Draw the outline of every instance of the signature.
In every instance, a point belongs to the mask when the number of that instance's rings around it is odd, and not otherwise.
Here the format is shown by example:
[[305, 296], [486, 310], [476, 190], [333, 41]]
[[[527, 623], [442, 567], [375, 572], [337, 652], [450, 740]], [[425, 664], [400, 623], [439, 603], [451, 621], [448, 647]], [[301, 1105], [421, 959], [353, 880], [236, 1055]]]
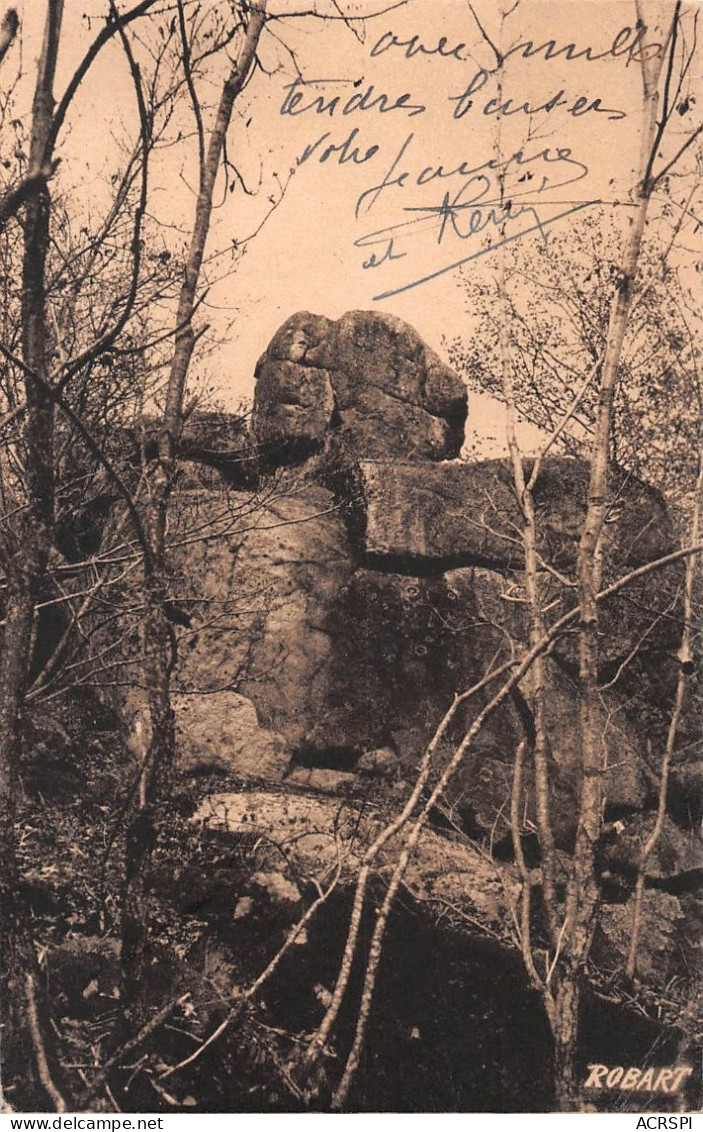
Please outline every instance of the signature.
[[[533, 152], [521, 147], [502, 158], [492, 157], [482, 161], [471, 158], [450, 165], [440, 162], [428, 165], [422, 153], [416, 153], [415, 133], [409, 133], [381, 177], [360, 192], [355, 205], [356, 220], [372, 211], [381, 197], [393, 199], [400, 190], [407, 194], [424, 188], [451, 185], [435, 202], [405, 205], [403, 212], [413, 216], [398, 223], [364, 234], [355, 241], [355, 247], [371, 252], [361, 265], [368, 270], [409, 256], [403, 245], [411, 238], [435, 234], [434, 246], [443, 246], [450, 240], [468, 241], [486, 232], [489, 238], [488, 245], [444, 267], [374, 297], [376, 302], [425, 283], [535, 231], [546, 241], [546, 227], [600, 201], [558, 201], [549, 195], [585, 179], [589, 172], [588, 166], [573, 155], [571, 148], [560, 145], [546, 146]], [[336, 165], [376, 166], [382, 148], [377, 144], [360, 144], [359, 130], [355, 127], [342, 143], [325, 144], [331, 135], [327, 131], [306, 147], [299, 161], [300, 165], [312, 159], [324, 164], [331, 160]], [[543, 216], [545, 207], [568, 203], [570, 207], [555, 215]], [[493, 243], [493, 232], [501, 239]], [[513, 231], [517, 222], [520, 231]]]
[[570, 148], [557, 145], [536, 150], [520, 149], [506, 155], [476, 162], [470, 159], [451, 165], [427, 165], [413, 157], [414, 133], [407, 136], [381, 179], [362, 191], [357, 200], [355, 212], [357, 219], [370, 213], [382, 195], [392, 197], [399, 191], [410, 192], [441, 187], [444, 191], [430, 202], [408, 203], [403, 209], [406, 220], [364, 234], [355, 241], [355, 246], [370, 253], [361, 265], [366, 271], [408, 256], [407, 242], [431, 239], [433, 248], [450, 247], [456, 242], [475, 241], [483, 234], [482, 246], [437, 269], [424, 273], [402, 285], [374, 296], [374, 301], [380, 301], [429, 282], [522, 237], [536, 232], [546, 242], [546, 229], [551, 225], [601, 201], [593, 200], [564, 200], [562, 191], [556, 199], [553, 192], [575, 184], [589, 175], [588, 166], [574, 157]]
[[[403, 142], [387, 170], [379, 181], [362, 191], [356, 202], [355, 215], [357, 219], [365, 212], [369, 213], [382, 195], [387, 196], [391, 190], [405, 190], [424, 187], [435, 182], [455, 183], [482, 173], [500, 175], [505, 191], [515, 196], [515, 183], [526, 184], [534, 182], [531, 192], [545, 192], [575, 184], [589, 175], [588, 166], [573, 155], [571, 148], [563, 146], [548, 146], [531, 153], [525, 148], [514, 150], [503, 158], [492, 157], [476, 163], [471, 157], [451, 166], [444, 163], [423, 164], [423, 159], [415, 160], [412, 152], [416, 136], [410, 132]], [[307, 161], [326, 136], [306, 149], [299, 162]], [[380, 146], [372, 146], [364, 153], [364, 161], [375, 159], [380, 151]], [[349, 157], [346, 152], [338, 158], [339, 164]], [[319, 159], [326, 160], [325, 150]]]
[[[500, 238], [494, 241], [491, 234], [487, 244], [451, 262], [374, 296], [373, 301], [381, 301], [426, 284], [530, 234], [538, 233], [546, 243], [548, 227], [584, 209], [602, 203], [596, 199], [577, 202], [553, 215], [541, 216], [536, 207], [527, 201], [517, 202], [484, 199], [492, 184], [487, 177], [477, 177], [467, 182], [452, 199], [447, 191], [439, 204], [407, 208], [403, 211], [419, 214], [416, 218], [366, 234], [355, 241], [355, 246], [362, 249], [377, 248], [363, 264], [364, 269], [376, 268], [387, 262], [406, 257], [408, 253], [397, 249], [400, 241], [427, 231], [436, 232], [435, 242], [438, 247], [448, 240], [468, 241], [493, 228]], [[472, 191], [472, 182], [476, 182], [471, 199], [462, 199], [465, 193]], [[519, 221], [519, 231], [509, 230]]]

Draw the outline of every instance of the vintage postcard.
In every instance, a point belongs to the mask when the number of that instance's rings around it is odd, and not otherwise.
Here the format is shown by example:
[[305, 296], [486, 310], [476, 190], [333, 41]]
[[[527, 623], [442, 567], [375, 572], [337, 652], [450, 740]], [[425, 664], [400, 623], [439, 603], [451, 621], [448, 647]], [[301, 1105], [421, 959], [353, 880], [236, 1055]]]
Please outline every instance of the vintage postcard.
[[701, 536], [702, 20], [693, 0], [20, 0], [0, 4], [0, 1071], [2, 1111], [9, 1114], [129, 1114], [358, 1113], [626, 1113], [685, 1129], [701, 1103]]

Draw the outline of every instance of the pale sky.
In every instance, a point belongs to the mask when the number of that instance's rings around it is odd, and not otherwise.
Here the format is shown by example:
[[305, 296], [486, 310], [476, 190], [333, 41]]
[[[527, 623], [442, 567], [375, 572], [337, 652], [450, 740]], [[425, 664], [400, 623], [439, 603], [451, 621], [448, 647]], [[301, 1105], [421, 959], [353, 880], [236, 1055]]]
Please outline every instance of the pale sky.
[[[410, 322], [439, 354], [446, 358], [446, 344], [471, 324], [457, 269], [380, 301], [375, 297], [442, 270], [462, 258], [484, 252], [496, 230], [485, 207], [478, 215], [481, 229], [462, 240], [449, 217], [440, 244], [437, 214], [406, 211], [441, 207], [445, 195], [462, 203], [495, 197], [495, 178], [471, 181], [471, 173], [494, 156], [496, 77], [479, 73], [494, 63], [466, 0], [411, 0], [404, 6], [363, 23], [292, 18], [276, 21], [272, 29], [294, 52], [305, 83], [296, 109], [340, 95], [335, 112], [280, 113], [295, 73], [290, 57], [270, 34], [262, 41], [261, 58], [270, 74], [256, 73], [237, 109], [227, 148], [247, 182], [262, 185], [254, 198], [234, 191], [217, 211], [207, 251], [222, 253], [209, 272], [212, 279], [228, 261], [227, 248], [256, 229], [279, 180], [295, 169], [283, 201], [250, 245], [236, 272], [211, 286], [208, 317], [216, 329], [235, 317], [227, 341], [208, 364], [223, 397], [230, 404], [252, 396], [254, 364], [277, 327], [291, 314], [302, 308], [334, 318], [351, 309], [385, 310]], [[526, 164], [507, 173], [507, 193], [533, 193], [505, 230], [517, 239], [526, 228], [525, 241], [549, 240], [549, 223], [570, 224], [569, 210], [588, 200], [623, 202], [631, 188], [638, 149], [641, 96], [640, 67], [626, 52], [634, 37], [621, 32], [618, 55], [597, 60], [511, 56], [506, 65], [501, 101], [511, 100], [508, 115], [500, 115], [501, 149], [507, 156], [522, 149]], [[58, 175], [85, 205], [99, 208], [116, 155], [112, 136], [129, 137], [134, 125], [133, 96], [122, 52], [115, 46], [98, 65], [76, 101]], [[608, 53], [620, 31], [636, 22], [635, 0], [522, 0], [505, 23], [502, 48], [555, 39], [557, 51], [571, 42], [594, 55]], [[176, 146], [152, 176], [151, 211], [177, 224], [192, 212], [193, 146]], [[100, 0], [68, 1], [57, 91], [97, 30], [82, 15], [105, 10]], [[24, 28], [24, 65], [32, 79], [44, 6], [40, 0], [26, 0], [19, 6]], [[354, 241], [419, 218], [413, 235], [394, 239], [393, 260], [364, 268], [373, 251], [380, 260], [389, 249], [388, 237], [362, 249]], [[491, 402], [473, 399], [468, 425], [487, 436], [503, 431]], [[497, 0], [477, 0], [473, 7], [490, 39], [500, 38]], [[387, 107], [406, 95], [396, 110], [341, 110], [354, 93], [357, 105], [369, 87], [366, 105], [385, 94]], [[388, 5], [386, 0], [339, 0], [345, 11], [366, 16]], [[479, 254], [464, 270], [483, 274], [495, 270], [496, 254]], [[271, 0], [271, 13], [293, 13], [311, 5]], [[441, 53], [406, 55], [412, 37], [430, 51], [445, 37]], [[404, 172], [404, 184], [383, 189], [375, 203], [369, 190]], [[646, 16], [654, 26], [663, 5], [645, 0]], [[470, 108], [458, 99], [478, 74]], [[463, 162], [465, 172], [449, 177], [430, 176], [433, 169], [456, 170]], [[356, 146], [367, 161], [339, 160]], [[466, 208], [459, 216], [459, 229], [468, 227], [471, 216]], [[310, 159], [298, 165], [304, 150], [318, 142]], [[628, 208], [612, 204], [625, 223]], [[319, 163], [328, 146], [340, 146]], [[339, 149], [355, 130], [346, 153]]]

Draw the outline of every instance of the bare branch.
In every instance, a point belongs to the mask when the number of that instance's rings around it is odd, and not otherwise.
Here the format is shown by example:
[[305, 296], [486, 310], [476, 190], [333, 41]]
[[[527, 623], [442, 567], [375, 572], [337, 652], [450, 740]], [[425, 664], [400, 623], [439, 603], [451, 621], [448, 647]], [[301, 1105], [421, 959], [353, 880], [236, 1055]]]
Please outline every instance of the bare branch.
[[14, 8], [9, 8], [6, 13], [0, 25], [0, 65], [15, 39], [19, 26], [19, 18]]
[[[60, 391], [80, 369], [93, 361], [112, 346], [127, 324], [132, 313], [137, 296], [141, 265], [141, 231], [147, 204], [149, 153], [151, 133], [151, 125], [145, 103], [140, 72], [124, 29], [124, 20], [119, 20], [115, 17], [114, 29], [120, 37], [129, 68], [135, 93], [140, 123], [141, 167], [140, 197], [134, 212], [131, 247], [132, 251], [132, 269], [129, 289], [121, 312], [114, 325], [73, 361], [65, 366], [56, 387]], [[115, 0], [110, 0], [111, 10], [116, 12]], [[145, 0], [139, 9], [155, 0]]]
[[54, 113], [46, 151], [52, 152], [70, 106], [77, 91], [90, 68], [104, 46], [134, 20], [147, 13], [157, 0], [142, 0], [139, 4], [122, 15], [116, 14], [114, 2], [111, 6], [111, 17], [89, 48], [71, 79]]
[[34, 975], [28, 971], [25, 977], [25, 990], [27, 1002], [27, 1018], [40, 1080], [47, 1094], [53, 1102], [55, 1111], [59, 1113], [65, 1113], [67, 1109], [66, 1103], [61, 1093], [52, 1079], [40, 1028], [36, 997]]
[[135, 500], [122, 478], [91, 433], [75, 411], [62, 395], [60, 390], [33, 370], [11, 352], [4, 344], [0, 342], [0, 352], [10, 362], [20, 368], [25, 377], [40, 388], [58, 406], [80, 435], [89, 451], [103, 467], [123, 498], [130, 513], [136, 534], [145, 556], [148, 565], [151, 561], [149, 543]]

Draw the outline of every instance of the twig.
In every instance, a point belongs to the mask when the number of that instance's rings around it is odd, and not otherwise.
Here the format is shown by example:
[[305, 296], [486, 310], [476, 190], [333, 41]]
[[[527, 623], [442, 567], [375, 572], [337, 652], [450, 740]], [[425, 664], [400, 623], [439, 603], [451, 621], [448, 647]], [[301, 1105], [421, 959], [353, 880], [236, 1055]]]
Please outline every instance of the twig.
[[65, 1113], [67, 1109], [66, 1103], [61, 1093], [55, 1084], [51, 1076], [39, 1024], [35, 992], [35, 986], [33, 974], [28, 972], [25, 979], [25, 988], [27, 1004], [27, 1018], [40, 1080], [47, 1094], [53, 1101], [56, 1113]]
[[338, 883], [341, 873], [342, 863], [340, 859], [334, 876], [328, 888], [322, 892], [290, 930], [282, 946], [257, 978], [238, 1000], [226, 1017], [208, 1037], [193, 1053], [161, 1074], [157, 1080], [161, 1081], [194, 1062], [219, 1038], [241, 1013], [246, 1003], [251, 1000], [276, 969], [284, 956], [324, 902], [328, 899]]
[[77, 1107], [79, 1111], [85, 1111], [93, 1098], [105, 1080], [108, 1072], [125, 1057], [130, 1054], [152, 1035], [171, 1015], [176, 1009], [190, 998], [190, 991], [178, 998], [170, 1001], [148, 1022], [141, 1028], [135, 1036], [113, 1053], [103, 1065], [89, 1088], [79, 1099]]

